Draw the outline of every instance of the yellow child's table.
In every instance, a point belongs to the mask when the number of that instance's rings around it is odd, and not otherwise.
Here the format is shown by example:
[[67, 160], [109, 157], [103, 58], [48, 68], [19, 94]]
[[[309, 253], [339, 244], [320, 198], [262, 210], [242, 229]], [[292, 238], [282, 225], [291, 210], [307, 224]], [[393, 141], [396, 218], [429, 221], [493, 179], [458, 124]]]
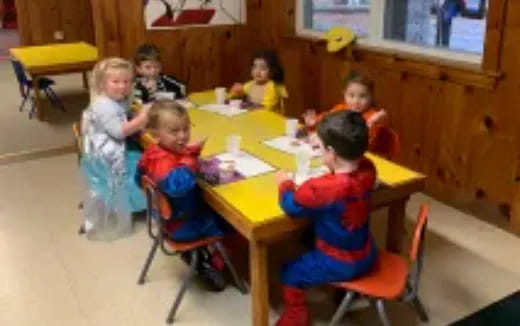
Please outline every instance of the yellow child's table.
[[84, 87], [88, 88], [87, 72], [90, 71], [98, 59], [98, 53], [97, 48], [89, 44], [82, 42], [77, 43], [57, 44], [53, 44], [42, 46], [19, 47], [10, 49], [11, 55], [23, 65], [26, 71], [32, 77], [35, 97], [35, 106], [38, 118], [43, 121], [44, 115], [41, 104], [39, 88], [39, 79], [46, 75], [52, 75], [81, 72], [83, 76]]
[[[268, 326], [268, 276], [267, 265], [268, 245], [273, 242], [298, 229], [305, 227], [309, 222], [303, 219], [293, 219], [286, 217], [278, 204], [278, 191], [273, 172], [241, 181], [213, 187], [201, 181], [204, 197], [208, 203], [250, 241], [250, 260], [253, 326]], [[291, 171], [295, 169], [295, 160], [293, 156], [263, 145], [262, 141], [284, 134], [285, 119], [276, 113], [265, 110], [258, 110], [231, 118], [198, 109], [190, 109], [194, 137], [209, 136], [208, 141], [203, 152], [203, 157], [224, 152], [226, 136], [239, 133], [242, 137], [242, 149], [262, 159], [277, 168]], [[366, 154], [375, 164], [378, 171], [378, 178], [384, 185], [374, 192], [372, 202], [374, 208], [389, 207], [389, 214], [387, 236], [387, 249], [396, 252], [401, 251], [402, 237], [405, 232], [405, 206], [410, 195], [424, 188], [425, 176], [394, 163], [370, 154]], [[189, 98], [196, 104], [210, 103], [214, 101], [213, 92], [194, 93]], [[145, 145], [152, 142], [151, 136], [146, 136], [141, 140]]]

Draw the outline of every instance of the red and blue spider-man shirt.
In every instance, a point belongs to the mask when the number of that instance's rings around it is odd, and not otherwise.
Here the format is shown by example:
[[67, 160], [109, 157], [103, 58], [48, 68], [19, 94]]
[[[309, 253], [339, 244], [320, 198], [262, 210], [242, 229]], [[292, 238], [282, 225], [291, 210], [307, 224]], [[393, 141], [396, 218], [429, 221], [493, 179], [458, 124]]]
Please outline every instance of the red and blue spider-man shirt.
[[181, 154], [171, 151], [159, 145], [155, 145], [148, 148], [140, 159], [137, 170], [136, 179], [139, 183], [144, 174], [153, 180], [159, 189], [168, 199], [172, 208], [172, 216], [165, 226], [171, 239], [178, 241], [193, 241], [208, 236], [215, 236], [223, 234], [220, 227], [216, 222], [217, 215], [202, 201], [196, 181], [196, 174], [198, 170], [198, 161], [202, 147], [187, 147]]
[[311, 179], [296, 188], [295, 184], [289, 180], [281, 184], [279, 189], [280, 195], [280, 204], [283, 210], [291, 217], [308, 217], [313, 219], [316, 238], [316, 251], [340, 263], [351, 264], [364, 260], [369, 256], [375, 255], [375, 246], [369, 228], [370, 196], [376, 181], [376, 169], [370, 160], [362, 158], [356, 171], [348, 173], [330, 173], [320, 177]]

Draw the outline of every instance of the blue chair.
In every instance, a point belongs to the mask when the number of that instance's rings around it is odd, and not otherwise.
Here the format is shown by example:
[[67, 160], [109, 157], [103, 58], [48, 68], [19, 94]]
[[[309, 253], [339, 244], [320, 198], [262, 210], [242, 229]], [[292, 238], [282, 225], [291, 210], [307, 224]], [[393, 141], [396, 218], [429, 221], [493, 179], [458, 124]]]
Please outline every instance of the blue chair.
[[[21, 113], [28, 99], [32, 101], [31, 109], [29, 113], [29, 118], [32, 118], [35, 108], [34, 102], [31, 98], [31, 93], [33, 90], [33, 81], [28, 79], [27, 78], [23, 67], [21, 63], [17, 60], [11, 59], [12, 66], [20, 87], [20, 93], [23, 99], [19, 109]], [[59, 108], [63, 111], [65, 111], [65, 108], [63, 104], [51, 87], [55, 82], [48, 78], [42, 77], [39, 81], [39, 90], [44, 91], [47, 97], [52, 105]]]

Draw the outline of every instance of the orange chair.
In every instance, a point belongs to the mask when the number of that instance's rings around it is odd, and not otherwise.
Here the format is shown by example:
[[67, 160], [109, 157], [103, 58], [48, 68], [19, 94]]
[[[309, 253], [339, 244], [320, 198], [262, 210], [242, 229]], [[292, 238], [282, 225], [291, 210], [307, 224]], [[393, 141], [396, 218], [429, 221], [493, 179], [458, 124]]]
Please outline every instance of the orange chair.
[[400, 139], [398, 134], [392, 129], [388, 127], [381, 127], [377, 135], [370, 146], [369, 150], [374, 153], [382, 156], [388, 159], [392, 159], [400, 153], [401, 149]]
[[248, 293], [248, 289], [244, 283], [238, 276], [221, 241], [223, 237], [211, 237], [191, 242], [176, 242], [169, 239], [163, 223], [170, 218], [172, 211], [169, 201], [158, 189], [154, 182], [149, 178], [145, 176], [142, 179], [142, 186], [145, 192], [147, 200], [147, 227], [149, 235], [152, 239], [153, 243], [139, 277], [138, 284], [141, 285], [145, 283], [145, 278], [156, 251], [159, 246], [166, 255], [175, 255], [190, 252], [191, 257], [189, 273], [184, 280], [167, 317], [167, 323], [172, 325], [176, 313], [186, 291], [194, 279], [199, 258], [197, 249], [206, 246], [212, 246], [221, 254], [237, 288], [244, 294]]
[[74, 143], [77, 154], [78, 161], [80, 161], [82, 153], [82, 147], [81, 130], [80, 123], [75, 121], [72, 125], [72, 131], [74, 139]]
[[410, 250], [410, 270], [406, 259], [396, 254], [381, 250], [378, 255], [378, 260], [372, 271], [360, 278], [345, 282], [331, 284], [332, 286], [348, 291], [328, 326], [337, 325], [348, 309], [353, 299], [356, 294], [360, 295], [374, 301], [381, 321], [384, 326], [390, 326], [391, 324], [385, 310], [384, 300], [401, 300], [405, 302], [413, 304], [416, 309], [421, 320], [425, 322], [429, 320], [428, 316], [418, 296], [419, 281], [423, 263], [424, 240], [428, 216], [428, 209], [427, 205], [423, 204], [420, 209], [414, 232]]

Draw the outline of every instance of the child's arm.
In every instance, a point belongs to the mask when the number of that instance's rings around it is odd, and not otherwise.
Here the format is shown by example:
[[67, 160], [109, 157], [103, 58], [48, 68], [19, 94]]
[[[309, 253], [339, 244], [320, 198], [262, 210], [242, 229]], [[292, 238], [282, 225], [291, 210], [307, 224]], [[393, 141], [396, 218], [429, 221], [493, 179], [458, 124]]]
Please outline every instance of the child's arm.
[[304, 112], [303, 117], [304, 122], [307, 127], [310, 128], [315, 128], [319, 120], [318, 119], [318, 115], [317, 115], [315, 110], [311, 109]]
[[132, 119], [128, 121], [123, 123], [122, 128], [122, 134], [123, 138], [125, 138], [136, 133], [137, 132], [145, 128], [148, 120], [148, 114], [150, 109], [150, 105], [143, 105], [142, 107]]
[[161, 75], [161, 79], [165, 86], [168, 92], [172, 92], [175, 93], [175, 97], [176, 99], [180, 99], [186, 97], [186, 85], [175, 78], [171, 76], [165, 75]]
[[135, 82], [134, 87], [134, 91], [133, 98], [134, 96], [134, 101], [140, 104], [145, 104], [149, 102], [150, 102], [151, 98], [149, 90], [146, 87], [143, 83], [141, 79], [139, 79]]
[[382, 125], [386, 125], [388, 121], [388, 116], [387, 112], [383, 109], [380, 109], [370, 116], [371, 117], [367, 120], [367, 124], [369, 128], [377, 124]]
[[207, 141], [207, 137], [204, 138], [191, 144], [190, 143], [187, 147], [186, 145], [186, 151], [188, 155], [193, 156], [200, 156], [201, 153], [205, 144]]
[[196, 186], [196, 179], [194, 174], [189, 167], [183, 165], [173, 169], [164, 177], [157, 182], [159, 189], [168, 196], [173, 198], [176, 197], [182, 197]]
[[293, 181], [287, 177], [286, 173], [279, 172], [276, 177], [279, 184], [279, 200], [281, 208], [291, 217], [312, 217], [322, 209], [327, 207], [330, 201], [326, 196], [322, 190], [321, 192], [318, 179], [309, 180], [297, 189]]
[[169, 197], [181, 197], [194, 188], [196, 184], [195, 174], [190, 168], [184, 165], [180, 165], [175, 161], [167, 157], [163, 157], [155, 160], [151, 163], [146, 162], [146, 152], [139, 164], [136, 179], [140, 179], [142, 175], [146, 175], [152, 179], [157, 185], [160, 191], [167, 195]]
[[202, 151], [204, 145], [208, 138], [204, 138], [204, 139], [188, 145], [186, 148], [186, 154], [180, 161], [180, 163], [185, 165], [190, 168], [193, 172], [197, 172], [198, 170], [199, 161], [199, 157]]

